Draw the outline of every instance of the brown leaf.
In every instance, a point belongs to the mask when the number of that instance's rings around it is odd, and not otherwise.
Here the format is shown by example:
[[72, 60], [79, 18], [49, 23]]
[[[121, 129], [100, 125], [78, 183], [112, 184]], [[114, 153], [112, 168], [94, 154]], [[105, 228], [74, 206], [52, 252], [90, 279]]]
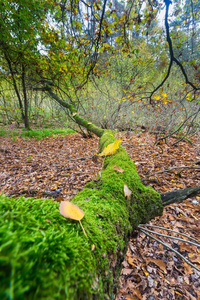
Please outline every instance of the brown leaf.
[[124, 173], [124, 170], [118, 166], [116, 165], [117, 166], [113, 166], [113, 169], [118, 172], [123, 173]]
[[166, 264], [160, 259], [148, 258], [146, 261], [149, 263], [153, 263], [159, 267], [162, 271], [166, 271]]
[[130, 268], [123, 268], [122, 270], [122, 274], [125, 275], [129, 275], [134, 271]]
[[133, 267], [131, 268], [135, 268], [136, 264], [135, 266], [135, 258], [129, 257], [127, 259], [128, 263]]
[[184, 269], [186, 274], [188, 275], [193, 274], [193, 268], [184, 261]]

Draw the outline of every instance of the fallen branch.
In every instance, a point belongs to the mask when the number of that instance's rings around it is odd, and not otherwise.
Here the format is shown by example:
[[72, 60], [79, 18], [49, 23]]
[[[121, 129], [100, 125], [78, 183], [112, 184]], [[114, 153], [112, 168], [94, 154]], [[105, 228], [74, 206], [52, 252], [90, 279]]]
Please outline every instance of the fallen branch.
[[171, 192], [163, 193], [161, 194], [161, 198], [164, 206], [166, 206], [173, 203], [178, 203], [182, 202], [188, 198], [195, 196], [199, 193], [200, 193], [200, 186], [195, 186], [197, 187], [191, 187], [183, 189], [176, 190]]
[[[200, 247], [200, 244], [198, 243], [194, 243], [194, 242], [189, 240], [185, 240], [181, 238], [176, 237], [164, 234], [156, 232], [155, 231], [144, 228], [145, 225], [139, 225], [138, 227], [139, 229], [143, 229], [149, 233], [151, 233], [164, 237], [171, 239], [173, 239], [181, 241], [186, 243], [191, 244], [197, 247]], [[163, 229], [164, 230], [165, 230], [164, 226]]]
[[93, 159], [91, 158], [95, 157], [95, 155], [91, 155], [91, 156], [80, 157], [72, 159], [68, 159], [68, 161], [73, 161], [80, 160]]
[[167, 228], [160, 226], [149, 224], [141, 224], [138, 226], [149, 227], [156, 228], [171, 232], [178, 234], [187, 238], [194, 241], [195, 243], [199, 243], [200, 245], [200, 241], [196, 240], [197, 239], [192, 238], [188, 235], [180, 232], [178, 231], [177, 231]]

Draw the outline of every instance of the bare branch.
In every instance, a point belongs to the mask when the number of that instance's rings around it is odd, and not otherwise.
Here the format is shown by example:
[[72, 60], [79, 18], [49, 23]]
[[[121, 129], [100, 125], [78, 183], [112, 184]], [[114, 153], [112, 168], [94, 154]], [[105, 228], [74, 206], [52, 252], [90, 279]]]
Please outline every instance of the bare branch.
[[181, 70], [182, 73], [185, 79], [185, 83], [190, 85], [193, 89], [195, 91], [200, 90], [200, 88], [196, 86], [189, 80], [186, 72], [183, 66], [179, 60], [174, 56], [173, 46], [172, 41], [170, 35], [169, 24], [168, 19], [169, 11], [169, 7], [172, 2], [171, 0], [164, 0], [165, 6], [166, 6], [165, 19], [166, 38], [168, 43], [169, 48], [170, 60], [170, 61], [167, 73], [165, 77], [161, 83], [151, 92], [150, 97], [150, 104], [151, 102], [151, 98], [156, 91], [161, 87], [162, 87], [168, 78], [170, 74], [171, 68], [173, 64], [173, 62], [175, 62]]

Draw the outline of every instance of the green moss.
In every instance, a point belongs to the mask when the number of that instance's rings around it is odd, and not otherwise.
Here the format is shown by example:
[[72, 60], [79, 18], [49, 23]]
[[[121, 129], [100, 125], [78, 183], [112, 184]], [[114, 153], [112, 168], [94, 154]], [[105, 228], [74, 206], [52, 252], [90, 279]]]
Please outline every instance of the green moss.
[[[58, 204], [51, 200], [31, 199], [20, 198], [17, 200], [5, 196], [1, 196], [0, 207], [1, 214], [0, 219], [0, 238], [1, 242], [0, 253], [0, 293], [1, 299], [78, 299], [84, 295], [89, 299], [92, 292], [92, 285], [97, 273], [95, 257], [91, 251], [91, 244], [85, 237], [80, 229], [80, 225], [76, 222], [65, 219], [60, 215], [58, 208]], [[99, 287], [92, 293], [98, 293], [103, 287]]]
[[[66, 219], [60, 215], [58, 208], [59, 204], [49, 200], [19, 198], [15, 199], [1, 196], [0, 207], [0, 237], [1, 241], [0, 254], [0, 295], [2, 299], [49, 299], [84, 300], [96, 299], [103, 300], [112, 298], [114, 287], [120, 271], [120, 264], [125, 253], [128, 240], [131, 232], [140, 223], [145, 223], [154, 216], [162, 213], [162, 203], [159, 194], [150, 187], [143, 186], [134, 164], [122, 146], [114, 155], [106, 157], [104, 161], [104, 166], [100, 177], [86, 185], [83, 191], [79, 193], [71, 200], [85, 212], [82, 222], [89, 238], [85, 237], [79, 223], [75, 221]], [[113, 133], [109, 131], [104, 133], [100, 141], [101, 150], [106, 146], [114, 141]], [[124, 195], [124, 183], [133, 191], [130, 199], [126, 199]], [[112, 168], [116, 165], [123, 169], [125, 173], [119, 173]]]

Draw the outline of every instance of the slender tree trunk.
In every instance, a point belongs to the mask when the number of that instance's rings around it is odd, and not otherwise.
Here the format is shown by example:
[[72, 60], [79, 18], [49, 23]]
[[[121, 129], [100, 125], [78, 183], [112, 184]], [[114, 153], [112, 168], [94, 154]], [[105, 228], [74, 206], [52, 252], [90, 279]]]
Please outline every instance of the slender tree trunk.
[[5, 58], [8, 64], [9, 70], [11, 74], [12, 78], [12, 80], [15, 92], [17, 96], [18, 101], [21, 114], [21, 116], [25, 127], [28, 131], [30, 129], [28, 117], [28, 104], [26, 92], [25, 83], [25, 77], [24, 79], [25, 73], [22, 72], [22, 81], [23, 95], [25, 96], [24, 101], [24, 108], [23, 105], [23, 101], [20, 94], [15, 77], [15, 75], [14, 71], [12, 67], [12, 64], [9, 58], [5, 52], [4, 54]]
[[22, 65], [22, 79], [21, 77], [22, 81], [23, 96], [24, 100], [24, 124], [26, 129], [29, 130], [30, 130], [30, 128], [28, 112], [29, 107], [27, 93], [25, 79], [25, 75], [26, 75], [25, 71], [25, 67], [26, 66]]

